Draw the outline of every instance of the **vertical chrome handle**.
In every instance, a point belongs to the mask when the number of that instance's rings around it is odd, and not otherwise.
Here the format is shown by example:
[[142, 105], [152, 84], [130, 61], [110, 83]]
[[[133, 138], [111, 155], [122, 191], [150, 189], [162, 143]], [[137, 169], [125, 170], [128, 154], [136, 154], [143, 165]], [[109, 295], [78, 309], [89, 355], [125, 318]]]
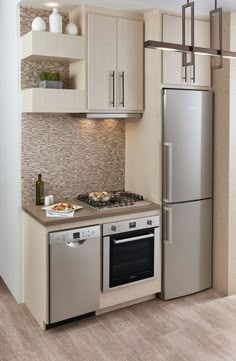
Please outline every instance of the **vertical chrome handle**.
[[195, 63], [192, 67], [192, 74], [191, 79], [193, 82], [194, 84], [196, 81], [196, 70]]
[[[170, 203], [172, 200], [172, 143], [166, 142], [164, 144], [163, 142], [163, 147], [165, 159], [164, 163], [165, 167], [164, 172], [164, 197], [163, 201], [167, 203]], [[166, 148], [166, 152], [165, 150]]]
[[114, 108], [115, 106], [115, 71], [112, 71], [111, 75], [110, 75], [112, 79], [112, 98], [111, 103]]
[[163, 207], [164, 213], [164, 229], [163, 242], [170, 245], [173, 243], [172, 230], [172, 208], [168, 207]]
[[186, 84], [187, 80], [187, 66], [183, 66], [182, 68], [183, 72], [182, 78]]
[[122, 95], [120, 104], [121, 104], [123, 108], [125, 105], [125, 75], [124, 71], [122, 72], [121, 72], [120, 76], [122, 83]]

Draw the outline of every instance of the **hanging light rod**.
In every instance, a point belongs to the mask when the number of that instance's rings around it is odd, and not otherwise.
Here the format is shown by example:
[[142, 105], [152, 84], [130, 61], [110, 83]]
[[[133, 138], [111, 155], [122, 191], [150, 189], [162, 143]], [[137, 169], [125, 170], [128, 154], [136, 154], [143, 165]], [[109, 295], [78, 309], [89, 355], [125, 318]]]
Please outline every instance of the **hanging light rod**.
[[223, 57], [226, 58], [236, 58], [236, 52], [222, 50], [222, 51], [218, 49], [207, 48], [194, 46], [194, 47], [188, 45], [184, 45], [173, 43], [164, 42], [160, 41], [148, 40], [149, 41], [145, 41], [144, 46], [145, 48], [161, 50], [185, 53], [193, 52], [196, 54], [202, 55], [206, 55], [220, 57], [222, 52]]
[[[166, 51], [180, 52], [184, 55], [183, 62], [183, 66], [194, 65], [194, 54], [204, 55], [208, 55], [214, 57], [220, 57], [220, 64], [215, 67], [212, 63], [212, 68], [215, 69], [222, 68], [222, 58], [236, 59], [236, 52], [229, 51], [223, 50], [222, 39], [223, 35], [222, 18], [222, 8], [217, 8], [217, 0], [215, 0], [215, 9], [210, 12], [211, 39], [210, 48], [198, 47], [194, 45], [194, 3], [189, 3], [189, 0], [187, 0], [187, 4], [182, 6], [182, 17], [183, 27], [182, 25], [183, 33], [183, 40], [182, 44], [171, 43], [167, 42], [150, 40], [144, 42], [144, 48], [163, 50]], [[191, 45], [186, 45], [185, 41], [186, 37], [185, 30], [185, 11], [187, 7], [191, 7]], [[213, 16], [219, 15], [219, 49], [213, 49]], [[192, 54], [192, 61], [189, 63], [186, 62], [186, 54], [188, 53]]]

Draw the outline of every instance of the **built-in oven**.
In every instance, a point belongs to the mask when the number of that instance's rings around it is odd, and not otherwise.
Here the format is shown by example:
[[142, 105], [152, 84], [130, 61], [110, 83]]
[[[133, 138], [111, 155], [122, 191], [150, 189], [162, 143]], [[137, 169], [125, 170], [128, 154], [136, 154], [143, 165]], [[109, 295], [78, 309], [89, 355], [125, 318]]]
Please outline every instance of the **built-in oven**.
[[160, 276], [161, 268], [161, 250], [159, 224], [159, 215], [146, 218], [141, 218], [118, 222], [115, 222], [103, 225], [103, 291], [110, 291], [116, 288], [132, 283], [153, 279]]

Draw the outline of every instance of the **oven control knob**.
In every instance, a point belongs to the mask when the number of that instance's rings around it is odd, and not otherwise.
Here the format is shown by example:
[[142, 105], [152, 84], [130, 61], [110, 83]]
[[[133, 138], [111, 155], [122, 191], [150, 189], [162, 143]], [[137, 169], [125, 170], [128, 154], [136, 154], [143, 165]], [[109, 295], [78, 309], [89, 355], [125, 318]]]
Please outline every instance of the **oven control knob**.
[[148, 220], [147, 223], [147, 225], [151, 225], [150, 226], [153, 224], [152, 220]]
[[117, 229], [116, 226], [112, 225], [111, 228], [112, 231], [115, 232], [116, 232]]

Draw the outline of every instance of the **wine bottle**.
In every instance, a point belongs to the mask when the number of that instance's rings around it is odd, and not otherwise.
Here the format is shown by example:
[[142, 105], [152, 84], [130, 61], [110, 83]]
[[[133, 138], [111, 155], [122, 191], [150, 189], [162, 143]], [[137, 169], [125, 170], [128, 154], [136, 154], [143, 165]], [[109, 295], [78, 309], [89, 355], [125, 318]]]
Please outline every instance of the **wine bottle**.
[[44, 181], [42, 179], [42, 175], [40, 174], [38, 174], [38, 180], [36, 182], [36, 205], [44, 205]]

